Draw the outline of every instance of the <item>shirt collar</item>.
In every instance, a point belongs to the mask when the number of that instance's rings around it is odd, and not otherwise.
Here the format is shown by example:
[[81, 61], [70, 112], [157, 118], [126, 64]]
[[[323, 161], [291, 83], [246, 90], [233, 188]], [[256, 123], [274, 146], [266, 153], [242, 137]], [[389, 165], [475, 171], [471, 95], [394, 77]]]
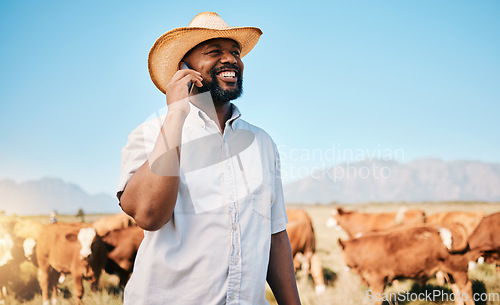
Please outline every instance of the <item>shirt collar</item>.
[[[202, 127], [204, 128], [206, 124], [213, 121], [204, 111], [198, 108], [198, 107], [191, 103], [189, 103], [190, 105], [190, 112], [188, 116], [189, 117], [194, 120], [199, 122], [202, 123]], [[232, 112], [231, 116], [226, 123], [226, 125], [229, 125], [234, 131], [234, 127], [233, 125], [236, 120], [241, 116], [241, 112], [239, 110], [235, 105], [231, 103], [231, 108]]]
[[237, 107], [233, 104], [231, 104], [232, 111], [232, 115], [230, 119], [227, 122], [227, 123], [234, 131], [234, 126], [233, 126], [235, 121], [239, 118], [240, 118], [241, 114], [241, 113]]

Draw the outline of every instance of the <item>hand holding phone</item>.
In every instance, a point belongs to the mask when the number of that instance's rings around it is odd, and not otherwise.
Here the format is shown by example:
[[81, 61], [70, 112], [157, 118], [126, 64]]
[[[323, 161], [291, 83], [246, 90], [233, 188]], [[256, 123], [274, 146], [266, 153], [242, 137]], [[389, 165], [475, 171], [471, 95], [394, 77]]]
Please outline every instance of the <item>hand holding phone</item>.
[[194, 85], [201, 87], [203, 86], [201, 74], [197, 71], [190, 68], [188, 64], [182, 62], [180, 68], [174, 75], [167, 85], [166, 90], [167, 105], [170, 105], [174, 103], [185, 99], [187, 100], [192, 93]]

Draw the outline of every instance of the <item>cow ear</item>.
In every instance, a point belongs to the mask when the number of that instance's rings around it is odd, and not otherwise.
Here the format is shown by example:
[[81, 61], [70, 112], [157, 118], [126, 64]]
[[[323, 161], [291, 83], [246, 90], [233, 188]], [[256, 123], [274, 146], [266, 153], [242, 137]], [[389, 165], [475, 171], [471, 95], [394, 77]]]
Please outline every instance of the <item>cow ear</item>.
[[113, 231], [111, 231], [107, 233], [102, 239], [105, 243], [111, 246], [113, 246], [113, 248], [117, 246], [119, 241], [118, 242], [117, 233]]
[[71, 242], [73, 242], [77, 241], [78, 238], [76, 234], [71, 233], [66, 235], [66, 239]]
[[343, 251], [345, 249], [345, 245], [343, 241], [339, 238], [338, 241], [339, 245]]
[[342, 208], [338, 208], [337, 211], [338, 215], [341, 215], [345, 213], [345, 212]]

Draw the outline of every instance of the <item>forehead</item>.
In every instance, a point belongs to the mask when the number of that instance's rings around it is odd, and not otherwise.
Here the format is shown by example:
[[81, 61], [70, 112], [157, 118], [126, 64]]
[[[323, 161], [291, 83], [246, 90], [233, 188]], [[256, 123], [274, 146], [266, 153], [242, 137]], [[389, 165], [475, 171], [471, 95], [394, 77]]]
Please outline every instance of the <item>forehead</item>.
[[227, 38], [216, 38], [208, 40], [202, 42], [196, 46], [186, 53], [186, 57], [187, 56], [192, 53], [199, 52], [212, 47], [223, 48], [232, 48], [241, 49], [238, 43], [234, 40]]

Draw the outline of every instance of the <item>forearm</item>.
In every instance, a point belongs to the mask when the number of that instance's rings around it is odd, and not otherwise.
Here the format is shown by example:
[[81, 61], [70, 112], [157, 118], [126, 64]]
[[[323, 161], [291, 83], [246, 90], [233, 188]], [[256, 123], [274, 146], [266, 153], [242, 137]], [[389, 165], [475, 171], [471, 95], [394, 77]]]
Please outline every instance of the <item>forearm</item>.
[[120, 203], [123, 211], [132, 216], [141, 228], [152, 231], [160, 228], [171, 219], [177, 198], [179, 182], [180, 146], [182, 134], [182, 127], [187, 114], [185, 111], [179, 111], [170, 108], [153, 150], [150, 155], [148, 160], [133, 174], [121, 196]]
[[300, 301], [296, 284], [293, 264], [293, 260], [291, 248], [286, 230], [272, 235], [271, 240], [271, 246], [269, 263], [267, 277], [267, 281], [279, 305], [280, 304], [284, 304], [289, 305], [300, 304]]

